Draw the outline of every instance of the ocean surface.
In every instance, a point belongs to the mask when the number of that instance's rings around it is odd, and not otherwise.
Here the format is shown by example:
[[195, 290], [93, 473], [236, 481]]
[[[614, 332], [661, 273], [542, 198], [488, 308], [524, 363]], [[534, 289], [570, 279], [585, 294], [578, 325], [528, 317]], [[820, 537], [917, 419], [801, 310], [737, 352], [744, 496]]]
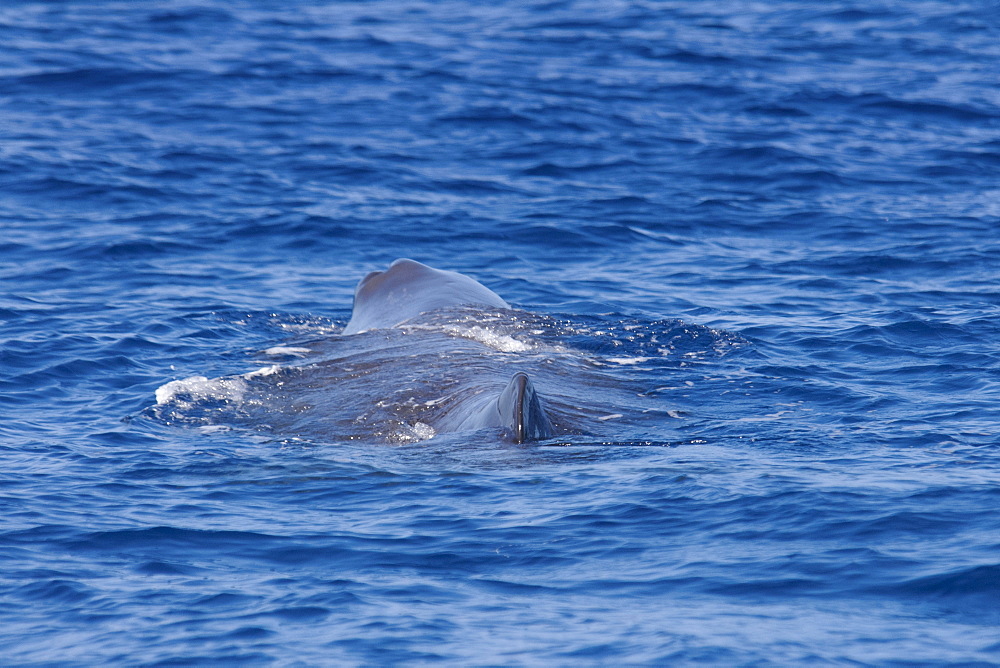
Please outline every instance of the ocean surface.
[[[6, 1], [0, 7], [0, 664], [7, 665], [1000, 665], [1000, 8], [987, 0], [706, 2], [529, 1]], [[421, 327], [343, 336], [358, 279], [402, 256], [471, 276], [503, 297], [513, 308], [430, 315]], [[424, 418], [457, 382], [484, 382], [527, 368], [560, 429], [554, 439], [517, 445], [496, 430], [437, 430]]]

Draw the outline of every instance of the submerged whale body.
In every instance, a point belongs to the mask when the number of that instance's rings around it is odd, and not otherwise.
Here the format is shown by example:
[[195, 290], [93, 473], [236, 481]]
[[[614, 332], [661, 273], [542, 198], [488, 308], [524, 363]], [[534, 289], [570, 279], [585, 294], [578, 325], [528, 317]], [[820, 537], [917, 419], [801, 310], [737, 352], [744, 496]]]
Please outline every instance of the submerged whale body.
[[441, 445], [467, 445], [473, 433], [477, 442], [499, 438], [520, 443], [561, 437], [599, 439], [603, 442], [660, 442], [675, 414], [670, 392], [679, 382], [666, 380], [664, 374], [686, 373], [693, 361], [717, 357], [740, 347], [739, 337], [678, 321], [642, 321], [611, 314], [557, 318], [511, 307], [499, 295], [468, 276], [403, 259], [393, 262], [386, 270], [370, 273], [358, 283], [347, 327], [332, 327], [328, 318], [294, 316], [270, 320], [268, 325], [292, 334], [279, 345], [252, 354], [266, 366], [247, 373], [210, 378], [198, 375], [168, 382], [156, 390], [156, 404], [143, 412], [167, 425], [195, 425], [209, 430], [236, 428], [273, 435], [285, 442], [413, 443], [439, 437]]
[[[509, 309], [509, 305], [498, 295], [470, 277], [451, 271], [439, 270], [409, 259], [398, 259], [385, 271], [371, 272], [360, 281], [356, 289], [351, 319], [342, 333], [347, 336], [375, 330], [396, 328], [429, 313], [455, 307], [485, 307]], [[527, 373], [518, 371], [497, 395], [478, 395], [473, 399], [455, 402], [455, 407], [446, 415], [434, 421], [434, 426], [440, 431], [469, 431], [486, 428], [501, 428], [515, 443], [550, 438], [554, 429]]]

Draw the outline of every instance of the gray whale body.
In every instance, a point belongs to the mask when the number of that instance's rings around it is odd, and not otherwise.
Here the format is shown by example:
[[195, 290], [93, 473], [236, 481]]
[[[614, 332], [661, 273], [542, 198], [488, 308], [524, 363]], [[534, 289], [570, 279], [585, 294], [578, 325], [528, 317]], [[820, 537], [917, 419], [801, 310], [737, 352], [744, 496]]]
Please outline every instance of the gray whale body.
[[[361, 280], [356, 288], [351, 318], [342, 335], [349, 336], [380, 329], [397, 328], [427, 314], [457, 307], [483, 307], [509, 309], [509, 305], [498, 295], [473, 279], [456, 272], [436, 269], [410, 259], [397, 259], [384, 271], [371, 272]], [[550, 438], [553, 434], [552, 424], [528, 375], [518, 370], [498, 395], [486, 394], [471, 400], [458, 402], [446, 416], [432, 421], [432, 426], [441, 431], [469, 431], [486, 428], [500, 428], [516, 443]]]
[[[677, 413], [669, 397], [676, 384], [667, 377], [688, 370], [693, 362], [717, 357], [746, 345], [740, 337], [679, 321], [650, 321], [601, 316], [555, 316], [512, 308], [496, 293], [469, 277], [401, 258], [384, 270], [370, 273], [357, 284], [352, 312], [346, 327], [321, 316], [291, 316], [267, 321], [267, 339], [272, 341], [275, 327], [285, 334], [284, 344], [251, 353], [264, 367], [245, 373], [211, 378], [199, 375], [166, 382], [156, 390], [156, 403], [143, 413], [165, 424], [201, 426], [209, 430], [239, 428], [272, 435], [288, 443], [415, 443], [438, 437], [443, 448], [483, 444], [495, 439], [524, 442], [580, 437], [605, 443], [661, 443]], [[222, 321], [248, 324], [220, 313]]]
[[351, 319], [342, 333], [348, 335], [368, 330], [395, 327], [419, 315], [443, 308], [461, 306], [485, 306], [508, 309], [509, 305], [498, 295], [473, 279], [457, 272], [435, 269], [410, 259], [397, 259], [384, 271], [374, 271], [365, 276], [356, 287]]

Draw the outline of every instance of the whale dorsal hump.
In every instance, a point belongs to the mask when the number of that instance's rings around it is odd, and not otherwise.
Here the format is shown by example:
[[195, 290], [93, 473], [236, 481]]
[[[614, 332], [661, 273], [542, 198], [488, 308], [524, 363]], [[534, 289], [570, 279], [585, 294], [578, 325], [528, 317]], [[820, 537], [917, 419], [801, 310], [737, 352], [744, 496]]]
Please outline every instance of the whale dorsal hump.
[[482, 305], [501, 308], [509, 308], [508, 304], [498, 295], [473, 279], [453, 271], [435, 269], [410, 259], [397, 259], [384, 271], [371, 272], [361, 280], [356, 288], [351, 319], [342, 334], [353, 334], [370, 329], [391, 328], [425, 312], [443, 308], [467, 305]]
[[551, 424], [538, 396], [528, 376], [522, 372], [517, 372], [497, 399], [497, 408], [504, 426], [509, 432], [515, 443], [522, 443], [526, 441], [543, 440], [552, 436], [553, 430]]

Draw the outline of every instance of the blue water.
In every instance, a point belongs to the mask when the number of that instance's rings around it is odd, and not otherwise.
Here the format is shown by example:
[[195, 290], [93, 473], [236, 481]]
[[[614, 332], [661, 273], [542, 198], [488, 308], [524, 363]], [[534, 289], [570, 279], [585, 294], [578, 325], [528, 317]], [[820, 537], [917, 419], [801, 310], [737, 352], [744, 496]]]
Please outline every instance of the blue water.
[[[993, 2], [777, 2], [391, 1], [11, 2], [0, 7], [0, 651], [3, 665], [658, 664], [685, 665], [1000, 665], [1000, 16]], [[433, 434], [420, 429], [387, 378], [366, 390], [386, 396], [380, 414], [339, 383], [279, 384], [295, 374], [323, 374], [349, 315], [355, 282], [399, 256], [471, 275], [516, 306], [515, 328], [492, 333], [518, 346], [482, 346], [484, 364], [554, 363], [538, 389], [578, 419], [551, 441], [516, 446], [489, 432]], [[164, 396], [172, 381], [188, 382], [186, 395]], [[327, 401], [299, 407], [299, 388]], [[394, 372], [420, 379], [421, 359]]]

